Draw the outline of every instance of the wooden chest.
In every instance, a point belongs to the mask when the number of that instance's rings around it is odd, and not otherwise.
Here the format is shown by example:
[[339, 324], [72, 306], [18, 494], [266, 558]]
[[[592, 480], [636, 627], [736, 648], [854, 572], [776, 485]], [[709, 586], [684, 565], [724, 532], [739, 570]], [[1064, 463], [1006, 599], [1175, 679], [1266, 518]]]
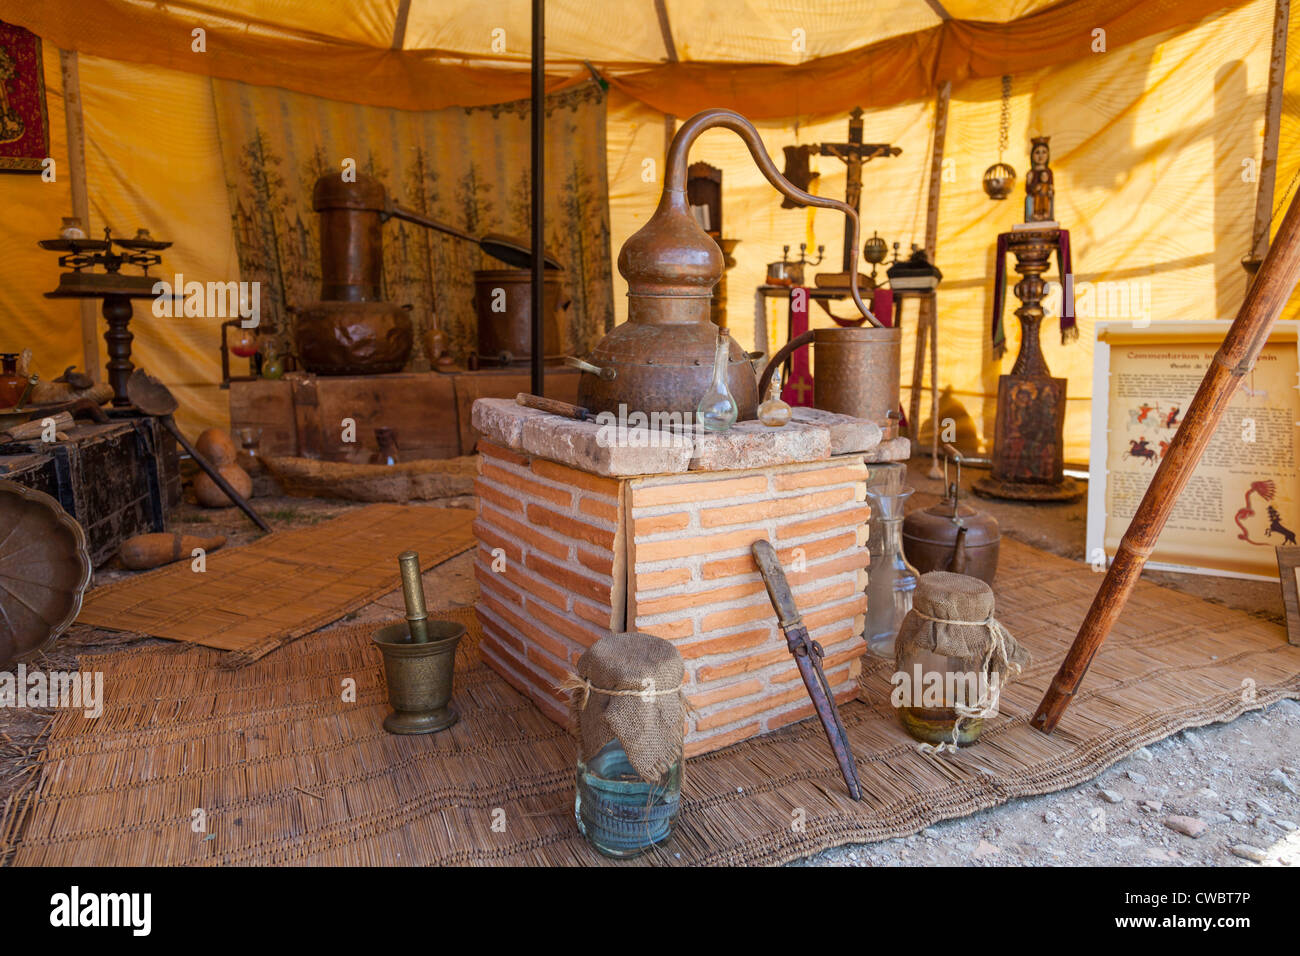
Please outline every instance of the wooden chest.
[[78, 423], [66, 431], [69, 440], [55, 443], [25, 442], [0, 445], [0, 476], [51, 495], [80, 523], [87, 535], [92, 563], [97, 567], [113, 556], [124, 539], [139, 533], [165, 530], [167, 517], [179, 504], [181, 492], [178, 449], [172, 436], [151, 417], [121, 417], [106, 424]]
[[[472, 405], [477, 398], [510, 398], [531, 388], [528, 370], [486, 369], [477, 371], [403, 373], [363, 376], [317, 376], [296, 371], [278, 380], [231, 381], [230, 386], [230, 428], [255, 427], [262, 430], [258, 453], [266, 457], [293, 456], [336, 461], [368, 462], [377, 448], [375, 427], [393, 428], [402, 460], [437, 459], [473, 454], [477, 438], [470, 421]], [[546, 369], [546, 396], [569, 402], [576, 401], [579, 372], [566, 366]]]

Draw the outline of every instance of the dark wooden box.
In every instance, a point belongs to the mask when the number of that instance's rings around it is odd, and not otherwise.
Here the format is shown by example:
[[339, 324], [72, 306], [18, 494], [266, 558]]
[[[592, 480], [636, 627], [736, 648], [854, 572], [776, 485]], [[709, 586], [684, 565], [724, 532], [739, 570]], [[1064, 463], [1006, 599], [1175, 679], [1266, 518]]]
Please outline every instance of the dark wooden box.
[[[230, 386], [230, 414], [232, 431], [248, 426], [262, 429], [258, 453], [266, 457], [295, 456], [336, 461], [368, 462], [376, 450], [375, 427], [392, 427], [402, 460], [437, 459], [473, 454], [478, 437], [471, 426], [472, 404], [478, 398], [512, 398], [532, 387], [528, 369], [484, 369], [476, 371], [401, 373], [364, 376], [317, 376], [295, 371], [278, 380], [231, 381]], [[577, 401], [578, 370], [560, 366], [545, 369], [546, 396], [571, 403]], [[342, 426], [345, 418], [355, 423], [355, 444], [342, 442]]]
[[150, 417], [124, 417], [105, 424], [78, 423], [65, 431], [69, 440], [55, 443], [25, 442], [0, 445], [0, 476], [51, 495], [80, 523], [87, 535], [92, 563], [97, 567], [115, 555], [122, 541], [136, 534], [165, 530], [167, 517], [179, 504], [181, 495], [178, 451], [174, 439]]

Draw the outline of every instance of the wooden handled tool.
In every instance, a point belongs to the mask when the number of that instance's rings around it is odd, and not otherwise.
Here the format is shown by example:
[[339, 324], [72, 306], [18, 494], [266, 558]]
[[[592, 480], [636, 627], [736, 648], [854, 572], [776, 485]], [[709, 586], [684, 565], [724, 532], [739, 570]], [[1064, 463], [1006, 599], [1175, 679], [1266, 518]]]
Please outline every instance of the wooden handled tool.
[[557, 400], [522, 392], [517, 394], [516, 401], [520, 406], [532, 408], [579, 421], [593, 421], [596, 416], [586, 408]]
[[1048, 735], [1054, 730], [1079, 687], [1093, 659], [1121, 613], [1166, 522], [1193, 473], [1231, 399], [1245, 376], [1254, 366], [1278, 316], [1300, 278], [1300, 199], [1293, 200], [1237, 315], [1215, 355], [1118, 548], [1111, 565], [1071, 647], [1030, 723]]
[[159, 381], [138, 367], [132, 373], [127, 383], [127, 395], [133, 405], [146, 414], [157, 418], [182, 447], [224, 493], [264, 532], [271, 532], [270, 526], [230, 484], [213, 464], [206, 459], [184, 436], [174, 422], [171, 414], [178, 408], [178, 403], [170, 391]]
[[751, 549], [790, 651], [794, 658], [842, 773], [850, 795], [855, 801], [863, 798], [853, 755], [835, 703], [834, 696], [822, 668], [823, 650], [819, 643], [810, 639], [799, 613], [779, 559], [772, 545], [766, 540], [759, 539], [752, 544]]

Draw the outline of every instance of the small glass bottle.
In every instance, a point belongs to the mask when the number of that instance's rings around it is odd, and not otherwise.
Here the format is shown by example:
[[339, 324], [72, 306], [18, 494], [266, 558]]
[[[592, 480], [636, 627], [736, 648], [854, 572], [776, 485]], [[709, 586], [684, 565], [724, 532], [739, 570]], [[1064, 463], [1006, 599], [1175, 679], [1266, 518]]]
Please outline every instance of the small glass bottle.
[[259, 447], [263, 429], [259, 427], [242, 427], [234, 430], [240, 445], [235, 462], [250, 475], [258, 474], [263, 470], [263, 466], [259, 451]]
[[773, 373], [765, 399], [759, 406], [757, 410], [757, 417], [763, 424], [772, 427], [778, 427], [783, 426], [791, 420], [792, 412], [790, 405], [781, 399], [781, 371], [778, 367]]
[[727, 384], [730, 360], [730, 340], [724, 329], [719, 334], [715, 351], [715, 358], [711, 385], [709, 390], [701, 399], [697, 407], [697, 421], [706, 429], [717, 432], [725, 432], [736, 422], [739, 410], [737, 402], [730, 392]]
[[382, 426], [375, 429], [375, 434], [377, 449], [372, 460], [374, 464], [393, 466], [397, 465], [399, 461], [399, 453], [395, 431], [391, 428]]
[[903, 487], [893, 494], [868, 487], [867, 493], [873, 511], [869, 526], [868, 547], [870, 558], [868, 571], [866, 623], [864, 635], [869, 651], [876, 655], [893, 659], [895, 652], [895, 640], [904, 618], [912, 608], [912, 600], [919, 573], [906, 559], [902, 545], [902, 526], [905, 503], [913, 492], [911, 487]]
[[622, 859], [636, 856], [668, 838], [680, 809], [682, 758], [680, 752], [668, 771], [655, 781], [644, 780], [632, 766], [620, 742], [615, 738], [603, 747], [588, 761], [579, 760], [577, 764], [577, 785], [574, 810], [577, 826], [595, 849], [605, 856]]

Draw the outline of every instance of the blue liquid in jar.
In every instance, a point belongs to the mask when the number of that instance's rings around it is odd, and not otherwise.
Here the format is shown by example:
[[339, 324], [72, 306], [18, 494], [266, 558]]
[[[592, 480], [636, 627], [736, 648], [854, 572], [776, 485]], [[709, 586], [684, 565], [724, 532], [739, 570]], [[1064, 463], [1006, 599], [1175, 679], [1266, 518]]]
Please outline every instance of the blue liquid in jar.
[[595, 848], [604, 855], [616, 858], [632, 858], [668, 838], [680, 808], [681, 764], [680, 758], [660, 780], [647, 783], [632, 767], [621, 745], [615, 738], [587, 762], [578, 761], [575, 817], [578, 828]]

